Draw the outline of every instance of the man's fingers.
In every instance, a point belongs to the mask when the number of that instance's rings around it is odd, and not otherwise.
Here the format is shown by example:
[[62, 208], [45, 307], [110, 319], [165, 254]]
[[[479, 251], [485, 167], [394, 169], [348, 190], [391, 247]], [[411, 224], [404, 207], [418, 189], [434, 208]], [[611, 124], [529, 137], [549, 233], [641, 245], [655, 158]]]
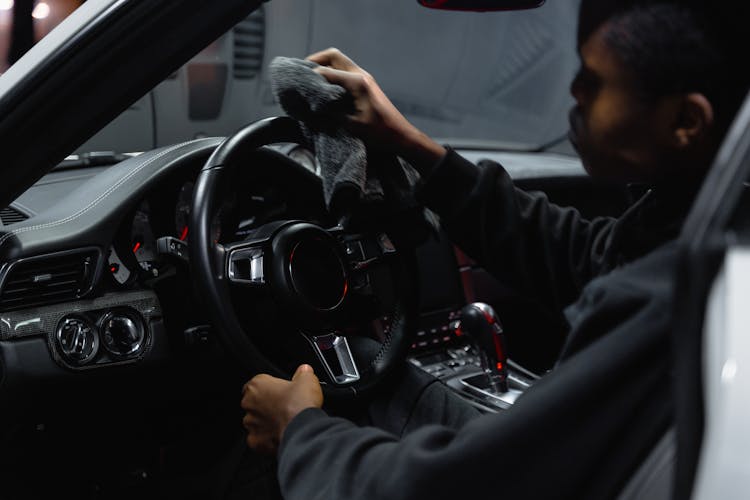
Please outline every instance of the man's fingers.
[[246, 413], [243, 418], [242, 420], [242, 424], [245, 429], [249, 431], [252, 428], [256, 426], [255, 421], [255, 419], [252, 414]]
[[304, 364], [299, 366], [292, 377], [292, 381], [296, 381], [310, 376], [315, 377], [314, 371], [312, 367], [308, 364]]
[[280, 383], [288, 383], [287, 381], [270, 376], [266, 374], [259, 374], [254, 377], [243, 386], [241, 401], [240, 405], [244, 410], [249, 411], [253, 409], [261, 393], [266, 390]]
[[367, 89], [367, 79], [366, 75], [359, 73], [354, 73], [331, 68], [323, 66], [313, 69], [325, 78], [329, 83], [339, 85], [343, 87], [355, 96], [359, 96], [365, 93]]
[[357, 63], [355, 63], [338, 49], [334, 48], [329, 48], [322, 51], [309, 55], [306, 59], [316, 63], [322, 66], [329, 66], [335, 69], [350, 71], [358, 69]]
[[255, 394], [248, 393], [241, 399], [240, 403], [240, 407], [247, 413], [258, 413], [258, 406], [262, 405], [262, 397]]

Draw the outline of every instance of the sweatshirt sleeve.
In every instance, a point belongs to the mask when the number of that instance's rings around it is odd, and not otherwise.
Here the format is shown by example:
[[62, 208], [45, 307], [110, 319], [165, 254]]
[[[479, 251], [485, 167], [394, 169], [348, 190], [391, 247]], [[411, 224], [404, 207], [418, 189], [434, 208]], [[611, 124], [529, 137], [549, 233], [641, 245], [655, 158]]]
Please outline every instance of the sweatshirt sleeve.
[[616, 219], [604, 217], [586, 221], [576, 209], [559, 207], [549, 202], [544, 194], [527, 192], [516, 188], [507, 172], [497, 163], [486, 160], [475, 165], [449, 149], [447, 155], [422, 179], [416, 193], [418, 200], [440, 216], [444, 229], [457, 245], [503, 283], [520, 293], [558, 310], [574, 300], [588, 281], [599, 274], [605, 263], [605, 253]]
[[[450, 498], [448, 490], [454, 490], [456, 479], [448, 480], [453, 471], [467, 471], [473, 467], [466, 461], [473, 462], [489, 451], [487, 443], [481, 444], [483, 433], [470, 430], [460, 435], [452, 428], [434, 425], [422, 428], [400, 439], [382, 430], [372, 427], [359, 427], [345, 419], [330, 417], [321, 409], [307, 409], [291, 421], [285, 432], [281, 446], [279, 462], [279, 476], [283, 497], [288, 500], [303, 499], [307, 500], [372, 499], [404, 500], [419, 498]], [[489, 419], [481, 416], [477, 421], [486, 426]], [[470, 484], [459, 478], [458, 483]], [[467, 424], [476, 427], [476, 421]]]

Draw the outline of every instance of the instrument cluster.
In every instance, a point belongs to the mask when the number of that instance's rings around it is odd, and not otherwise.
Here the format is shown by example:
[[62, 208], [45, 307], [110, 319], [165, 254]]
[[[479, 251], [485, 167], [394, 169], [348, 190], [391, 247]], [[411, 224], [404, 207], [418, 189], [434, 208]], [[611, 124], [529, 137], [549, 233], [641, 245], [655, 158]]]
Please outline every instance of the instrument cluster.
[[[107, 265], [112, 284], [118, 287], [127, 288], [136, 283], [142, 283], [161, 278], [173, 272], [181, 259], [187, 265], [187, 246], [189, 235], [189, 219], [194, 182], [186, 181], [177, 185], [160, 189], [142, 201], [133, 212], [128, 215], [118, 232], [114, 242], [109, 248]], [[178, 245], [183, 251], [184, 258], [177, 257], [178, 252], [169, 251], [170, 247], [174, 249]], [[219, 229], [217, 225], [217, 237]]]
[[[189, 223], [195, 181], [182, 179], [156, 190], [140, 202], [136, 209], [127, 216], [118, 231], [115, 240], [107, 251], [107, 263], [110, 284], [116, 288], [132, 288], [136, 283], [147, 284], [177, 271], [189, 263], [188, 246], [190, 235]], [[261, 186], [246, 192], [239, 190], [229, 193], [215, 215], [212, 226], [212, 240], [217, 243], [226, 243], [244, 240], [256, 227], [287, 215], [287, 206], [277, 193]]]

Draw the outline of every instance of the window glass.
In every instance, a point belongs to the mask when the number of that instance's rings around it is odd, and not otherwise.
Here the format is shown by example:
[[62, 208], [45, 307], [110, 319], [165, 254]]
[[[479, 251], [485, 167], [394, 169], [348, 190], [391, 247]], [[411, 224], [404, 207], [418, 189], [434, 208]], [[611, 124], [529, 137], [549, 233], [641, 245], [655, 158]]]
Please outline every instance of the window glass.
[[4, 72], [20, 57], [78, 7], [82, 4], [82, 0], [0, 0], [0, 73]]
[[12, 11], [14, 4], [14, 0], [0, 0], [0, 73], [5, 72], [10, 65], [8, 60], [11, 36], [12, 18]]

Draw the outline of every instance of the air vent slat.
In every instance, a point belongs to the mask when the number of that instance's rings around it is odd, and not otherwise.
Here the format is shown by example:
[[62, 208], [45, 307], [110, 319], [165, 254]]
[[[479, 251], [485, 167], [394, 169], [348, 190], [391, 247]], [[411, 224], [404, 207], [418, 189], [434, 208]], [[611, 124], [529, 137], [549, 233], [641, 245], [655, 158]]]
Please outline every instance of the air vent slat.
[[13, 273], [13, 281], [23, 281], [41, 274], [50, 274], [56, 277], [58, 276], [73, 275], [78, 274], [84, 265], [77, 262], [73, 263], [62, 266], [51, 267], [41, 270], [32, 270]]
[[75, 300], [82, 291], [87, 291], [91, 288], [99, 254], [97, 250], [81, 250], [24, 259], [13, 263], [3, 278], [2, 290], [0, 290], [0, 309], [5, 310], [26, 307], [31, 307], [69, 300]]
[[[45, 285], [44, 289], [47, 290], [64, 287], [68, 290], [77, 290], [79, 286], [79, 282], [76, 279], [63, 282], [56, 282]], [[4, 298], [11, 298], [16, 295], [23, 294], [39, 290], [40, 287], [16, 287], [8, 290], [4, 292]], [[40, 294], [43, 295], [45, 291]]]
[[10, 206], [0, 210], [0, 220], [4, 226], [6, 226], [20, 222], [28, 219], [28, 215], [25, 214]]
[[35, 268], [23, 269], [19, 269], [14, 275], [14, 279], [21, 279], [24, 277], [37, 275], [43, 272], [56, 274], [74, 272], [83, 267], [85, 263], [77, 261], [72, 261], [54, 265], [46, 266], [41, 270]]
[[6, 280], [5, 289], [13, 289], [26, 286], [38, 286], [43, 285], [46, 283], [54, 283], [68, 281], [68, 280], [77, 281], [81, 279], [82, 270], [73, 271], [64, 273], [41, 273], [43, 274], [34, 273], [26, 277], [19, 279]]

